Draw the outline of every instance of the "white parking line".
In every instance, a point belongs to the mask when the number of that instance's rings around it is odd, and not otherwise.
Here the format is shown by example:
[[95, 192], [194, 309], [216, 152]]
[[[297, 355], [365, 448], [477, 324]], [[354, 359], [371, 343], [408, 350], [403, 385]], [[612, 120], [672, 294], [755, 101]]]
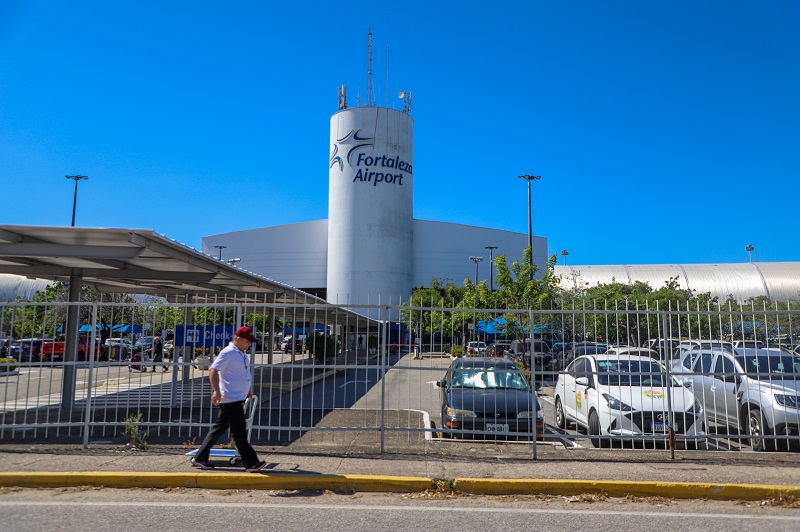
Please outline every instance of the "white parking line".
[[354, 384], [364, 384], [368, 385], [372, 383], [373, 382], [368, 380], [364, 380], [362, 381], [346, 381], [342, 384], [337, 387], [342, 388], [343, 388], [349, 385]]

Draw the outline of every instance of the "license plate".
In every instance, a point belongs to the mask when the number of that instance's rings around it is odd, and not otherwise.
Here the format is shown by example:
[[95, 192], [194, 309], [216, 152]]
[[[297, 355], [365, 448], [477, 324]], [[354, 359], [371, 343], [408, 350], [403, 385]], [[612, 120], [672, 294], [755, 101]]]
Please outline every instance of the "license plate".
[[[663, 422], [658, 421], [656, 422], [652, 422], [651, 426], [651, 430], [655, 432], [668, 432], [669, 423]], [[677, 425], [673, 423], [673, 430], [677, 430]]]
[[510, 432], [509, 424], [500, 424], [486, 423], [486, 430], [489, 432], [499, 432], [506, 433]]

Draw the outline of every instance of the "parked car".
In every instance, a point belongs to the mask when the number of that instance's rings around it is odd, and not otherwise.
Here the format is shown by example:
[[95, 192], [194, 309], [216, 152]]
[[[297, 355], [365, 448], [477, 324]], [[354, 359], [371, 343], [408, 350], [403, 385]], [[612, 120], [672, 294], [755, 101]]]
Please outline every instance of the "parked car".
[[[65, 356], [66, 335], [62, 334], [55, 340], [43, 341], [41, 344], [41, 351], [39, 355], [40, 360], [44, 362], [56, 362], [63, 361]], [[100, 339], [96, 338], [95, 348], [91, 350], [91, 336], [87, 334], [80, 334], [78, 338], [76, 357], [77, 361], [87, 361], [92, 353], [94, 353], [95, 360], [105, 360], [105, 346], [100, 343]]]
[[505, 351], [509, 349], [511, 345], [511, 341], [505, 340], [498, 340], [488, 346], [485, 351], [486, 356], [497, 357], [504, 357]]
[[9, 339], [0, 339], [0, 358], [5, 358], [9, 356], [8, 354], [9, 348], [13, 340]]
[[124, 337], [122, 338], [110, 338], [105, 341], [106, 352], [109, 360], [125, 360], [130, 356], [133, 350], [133, 347], [129, 339]]
[[[559, 367], [558, 357], [551, 351], [549, 346], [545, 341], [528, 338], [524, 340], [513, 340], [511, 346], [506, 352], [506, 358], [513, 360], [520, 361], [526, 369], [531, 369], [548, 372], [558, 371]], [[535, 359], [535, 367], [530, 363]]]
[[759, 349], [764, 347], [764, 343], [759, 340], [735, 340], [733, 344], [734, 349], [741, 349], [750, 348]]
[[702, 407], [691, 391], [674, 378], [668, 378], [666, 368], [656, 360], [648, 356], [606, 354], [577, 357], [559, 376], [555, 389], [556, 425], [565, 430], [571, 422], [587, 430], [595, 447], [608, 446], [611, 440], [598, 437], [605, 435], [624, 436], [626, 440], [635, 441], [637, 437], [669, 434], [670, 423], [679, 440], [689, 447], [697, 444], [697, 437], [705, 435], [707, 423]]
[[750, 437], [750, 446], [757, 451], [772, 450], [776, 449], [776, 439], [767, 439], [762, 436], [791, 436], [796, 440], [800, 432], [800, 357], [779, 349], [739, 349], [734, 353], [719, 349], [703, 349], [688, 352], [673, 368], [685, 374], [679, 377], [692, 387], [696, 396], [702, 403], [710, 420], [720, 425], [737, 428], [741, 433]]
[[41, 355], [42, 345], [46, 342], [52, 342], [53, 338], [24, 338], [19, 340], [15, 340], [9, 347], [9, 355], [21, 362], [39, 362], [41, 359]]
[[293, 341], [291, 335], [285, 337], [282, 342], [281, 347], [284, 353], [290, 353], [292, 344], [294, 347], [294, 352], [305, 353], [305, 345], [306, 335], [298, 335], [297, 339]]
[[608, 349], [605, 345], [596, 344], [594, 345], [586, 345], [577, 347], [571, 350], [569, 354], [566, 357], [562, 365], [564, 367], [571, 363], [574, 359], [580, 356], [587, 355], [601, 354], [606, 353]]
[[[448, 369], [444, 379], [437, 381], [441, 399], [441, 428], [458, 430], [458, 432], [442, 433], [446, 436], [459, 436], [479, 439], [500, 438], [530, 439], [535, 428], [537, 437], [541, 437], [545, 428], [539, 402], [528, 381], [516, 365], [511, 361], [489, 357], [461, 357], [454, 360]], [[468, 431], [486, 431], [476, 435]]]
[[142, 336], [135, 341], [133, 348], [133, 353], [141, 353], [147, 351], [153, 347], [154, 340], [154, 336]]
[[645, 345], [647, 348], [657, 352], [659, 356], [658, 358], [663, 361], [671, 358], [677, 358], [679, 351], [680, 340], [675, 338], [664, 338], [660, 339], [656, 338], [657, 339], [650, 339]]
[[658, 352], [649, 348], [626, 346], [618, 346], [607, 350], [605, 354], [612, 355], [621, 355], [644, 356], [656, 359], [660, 359]]
[[465, 347], [464, 354], [468, 356], [482, 356], [486, 350], [486, 346], [485, 342], [479, 341], [469, 341]]

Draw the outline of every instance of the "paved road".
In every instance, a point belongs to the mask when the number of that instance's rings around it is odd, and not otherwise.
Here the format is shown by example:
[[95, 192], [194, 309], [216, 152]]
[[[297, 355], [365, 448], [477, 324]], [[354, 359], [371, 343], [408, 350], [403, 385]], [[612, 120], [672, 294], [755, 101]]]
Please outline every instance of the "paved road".
[[4, 530], [34, 532], [138, 529], [171, 530], [245, 530], [262, 529], [291, 531], [322, 530], [492, 530], [500, 525], [505, 530], [608, 530], [653, 531], [654, 525], [663, 530], [695, 530], [727, 532], [735, 528], [782, 530], [797, 530], [800, 526], [800, 513], [795, 509], [720, 501], [669, 500], [656, 498], [640, 499], [534, 496], [474, 496], [432, 492], [412, 494], [333, 493], [328, 491], [302, 490], [264, 492], [245, 490], [218, 491], [197, 489], [155, 490], [88, 490], [75, 488], [54, 490], [17, 490], [0, 493], [0, 508]]

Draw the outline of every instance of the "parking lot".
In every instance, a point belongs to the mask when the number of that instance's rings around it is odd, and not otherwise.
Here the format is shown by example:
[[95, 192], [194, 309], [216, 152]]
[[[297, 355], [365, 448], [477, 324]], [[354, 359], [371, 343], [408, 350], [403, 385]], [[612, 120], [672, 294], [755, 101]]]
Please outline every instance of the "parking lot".
[[[455, 454], [459, 445], [471, 448], [474, 444], [489, 441], [519, 447], [533, 447], [532, 432], [508, 438], [502, 433], [442, 427], [442, 382], [454, 358], [442, 353], [424, 353], [418, 358], [412, 353], [373, 356], [321, 366], [305, 355], [274, 353], [271, 365], [265, 352], [254, 355], [261, 406], [254, 422], [254, 441], [309, 445], [324, 443], [329, 447], [351, 439], [352, 432], [361, 432], [362, 445], [388, 447], [443, 444]], [[210, 419], [209, 387], [204, 366], [188, 365], [185, 378], [172, 364], [170, 372], [152, 371], [153, 365], [133, 369], [128, 362], [73, 363], [76, 374], [76, 393], [73, 413], [67, 417], [59, 409], [64, 366], [59, 364], [21, 364], [17, 373], [0, 377], [0, 408], [6, 435], [23, 432], [12, 427], [22, 421], [22, 428], [29, 432], [39, 424], [86, 419], [87, 408], [93, 410], [93, 419], [101, 411], [106, 424], [124, 418], [132, 412], [147, 412], [156, 419], [145, 418], [154, 437], [174, 432], [168, 428], [175, 425], [179, 432], [200, 434], [202, 424]], [[544, 432], [537, 433], [538, 445], [549, 445], [575, 449], [595, 447], [587, 431], [573, 424], [559, 429], [556, 418], [556, 385], [559, 373], [534, 376], [540, 383], [536, 390], [544, 420]], [[752, 447], [736, 428], [710, 423], [704, 437], [697, 439], [697, 449], [720, 451], [750, 451]], [[609, 439], [624, 448], [665, 449], [669, 446], [667, 434], [650, 434], [636, 437]], [[116, 431], [105, 426], [101, 431], [106, 436]], [[675, 448], [682, 451], [686, 447], [678, 443]], [[122, 414], [112, 416], [111, 409]]]

